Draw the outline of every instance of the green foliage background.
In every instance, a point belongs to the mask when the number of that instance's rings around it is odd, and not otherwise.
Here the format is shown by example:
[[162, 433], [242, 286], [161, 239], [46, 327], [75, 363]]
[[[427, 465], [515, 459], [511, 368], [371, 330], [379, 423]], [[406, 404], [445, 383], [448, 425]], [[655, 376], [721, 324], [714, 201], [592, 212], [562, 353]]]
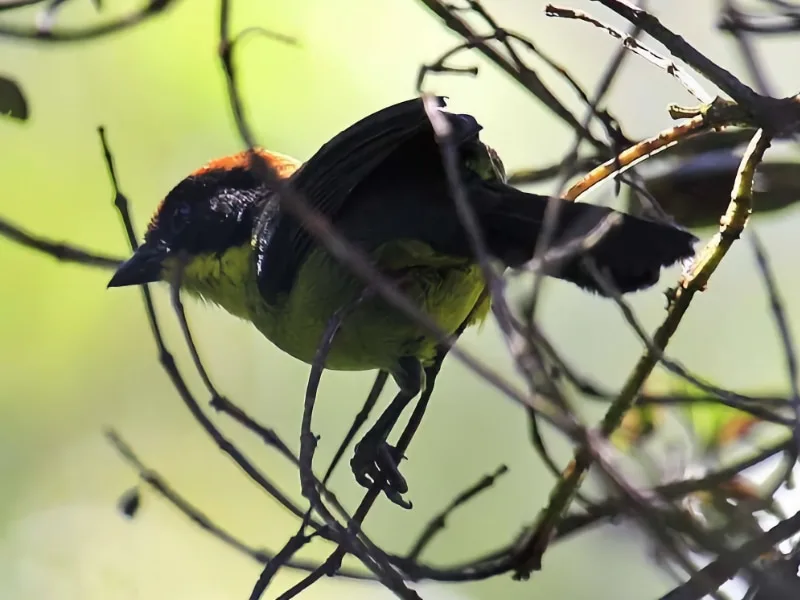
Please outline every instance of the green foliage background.
[[[127, 523], [115, 511], [115, 500], [135, 479], [102, 439], [103, 426], [116, 426], [148, 463], [216, 520], [254, 544], [278, 549], [296, 523], [250, 484], [209, 441], [190, 417], [159, 368], [138, 292], [105, 290], [108, 272], [63, 265], [0, 240], [0, 597], [12, 599], [246, 598], [260, 567], [207, 537], [158, 498], [146, 492], [138, 519]], [[186, 0], [145, 26], [103, 40], [67, 45], [0, 40], [0, 69], [18, 79], [28, 95], [33, 117], [26, 124], [0, 120], [0, 213], [39, 233], [122, 255], [127, 247], [115, 212], [95, 127], [105, 125], [139, 230], [169, 188], [204, 161], [239, 149], [216, 56], [217, 1]], [[234, 1], [234, 27], [258, 25], [298, 38], [299, 46], [289, 47], [254, 36], [238, 50], [237, 63], [251, 123], [265, 146], [304, 159], [333, 134], [370, 111], [413, 95], [418, 65], [432, 61], [456, 40], [421, 5], [410, 0], [295, 0], [289, 1]], [[529, 446], [523, 414], [451, 359], [441, 376], [434, 403], [404, 466], [416, 509], [407, 513], [382, 501], [366, 523], [375, 540], [401, 551], [408, 548], [422, 524], [458, 491], [505, 461], [512, 470], [491, 492], [456, 516], [428, 555], [438, 563], [465, 559], [509, 540], [540, 510], [552, 483]], [[696, 300], [670, 352], [727, 388], [785, 389], [784, 362], [748, 245], [739, 242], [713, 278], [709, 291]], [[596, 598], [598, 593], [621, 600], [652, 597], [669, 585], [630, 530], [605, 528], [553, 548], [542, 572], [524, 585], [505, 578], [467, 586], [424, 586], [429, 598]], [[201, 353], [219, 387], [258, 418], [271, 424], [296, 448], [307, 367], [281, 354], [247, 325], [213, 308], [189, 303], [188, 310]], [[475, 57], [467, 60], [481, 65], [481, 77], [432, 79], [431, 88], [450, 96], [452, 109], [472, 112], [485, 126], [485, 139], [501, 153], [509, 169], [554, 161], [571, 144], [571, 133], [507, 78]], [[612, 304], [551, 281], [541, 316], [546, 330], [582, 371], [618, 386], [641, 350]], [[595, 82], [615, 42], [585, 25], [546, 19], [541, 1], [487, 0], [485, 4], [502, 23], [529, 35], [588, 87]], [[631, 137], [645, 137], [669, 125], [666, 103], [692, 101], [678, 84], [649, 65], [631, 57], [608, 101]], [[322, 437], [316, 464], [325, 465], [371, 384], [371, 374], [327, 373], [324, 379], [314, 428]], [[714, 3], [663, 0], [651, 3], [667, 23], [731, 69], [743, 72], [731, 42], [712, 32]], [[800, 301], [795, 234], [799, 215], [795, 209], [755, 223], [767, 243], [790, 313]], [[795, 92], [798, 43], [775, 39], [762, 48], [782, 93]], [[275, 455], [223, 420], [222, 425], [282, 486], [299, 497], [296, 474]], [[502, 342], [492, 324], [464, 336], [464, 345], [513, 377]], [[388, 598], [370, 585], [325, 580], [304, 598]], [[170, 313], [165, 288], [156, 297], [180, 364], [189, 374], [191, 366]], [[632, 299], [647, 327], [655, 327], [662, 313], [663, 299], [655, 290]], [[362, 493], [345, 467], [334, 482], [341, 499], [352, 507]], [[76, 26], [97, 19], [88, 2], [65, 7], [61, 23]], [[551, 434], [556, 453], [565, 460], [568, 446]], [[593, 2], [568, 3], [607, 17]], [[286, 587], [299, 574], [286, 572], [274, 589]], [[106, 10], [114, 14], [135, 6], [125, 1]], [[204, 400], [199, 380], [191, 376], [194, 391]], [[661, 281], [664, 288], [678, 273], [672, 269]], [[308, 555], [322, 557], [325, 549], [315, 545]], [[28, 10], [13, 17], [28, 21], [35, 14]], [[586, 406], [586, 415], [599, 415], [599, 406]], [[567, 89], [548, 74], [556, 90]]]

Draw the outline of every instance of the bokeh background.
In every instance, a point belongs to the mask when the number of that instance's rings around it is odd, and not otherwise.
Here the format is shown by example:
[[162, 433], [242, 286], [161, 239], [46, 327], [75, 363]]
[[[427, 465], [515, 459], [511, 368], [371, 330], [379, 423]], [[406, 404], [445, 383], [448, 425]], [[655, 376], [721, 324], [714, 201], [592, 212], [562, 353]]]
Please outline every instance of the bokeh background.
[[[251, 484], [197, 427], [159, 367], [138, 291], [105, 289], [109, 272], [62, 264], [0, 239], [0, 599], [215, 599], [247, 597], [261, 567], [212, 539], [146, 489], [137, 519], [126, 522], [114, 506], [120, 493], [135, 483], [135, 475], [104, 442], [103, 427], [116, 426], [146, 461], [215, 520], [253, 544], [278, 550], [297, 523]], [[136, 29], [93, 42], [64, 45], [0, 40], [0, 71], [19, 80], [32, 105], [30, 122], [0, 121], [1, 215], [41, 234], [122, 256], [126, 250], [95, 128], [104, 124], [139, 231], [163, 194], [189, 172], [211, 158], [241, 149], [228, 108], [223, 75], [216, 56], [218, 3], [214, 0], [184, 0], [164, 15]], [[417, 70], [457, 41], [419, 2], [362, 0], [234, 1], [234, 27], [262, 26], [298, 39], [294, 48], [254, 36], [239, 48], [236, 58], [249, 119], [264, 146], [305, 159], [338, 130], [371, 111], [413, 95]], [[460, 490], [503, 462], [512, 470], [493, 490], [456, 515], [427, 557], [443, 563], [471, 557], [511, 539], [542, 507], [552, 483], [529, 444], [523, 412], [451, 359], [440, 377], [433, 404], [403, 466], [415, 508], [408, 513], [382, 500], [366, 522], [373, 539], [399, 551], [407, 549], [426, 520]], [[671, 354], [725, 387], [753, 391], [786, 389], [785, 364], [749, 247], [738, 243], [714, 276], [710, 290], [696, 299], [671, 347]], [[551, 549], [542, 572], [525, 584], [504, 577], [472, 585], [421, 585], [425, 598], [645, 598], [664, 592], [672, 581], [653, 564], [644, 541], [627, 529], [602, 528]], [[307, 367], [282, 354], [247, 325], [214, 308], [186, 302], [199, 349], [218, 387], [260, 420], [273, 426], [296, 448]], [[571, 144], [572, 133], [508, 78], [478, 57], [468, 58], [482, 68], [478, 79], [444, 77], [432, 80], [428, 88], [449, 95], [452, 109], [473, 113], [485, 127], [485, 140], [499, 151], [509, 170], [555, 161]], [[619, 385], [642, 349], [613, 305], [558, 282], [549, 282], [540, 317], [544, 329], [579, 369], [611, 386]], [[592, 87], [617, 45], [607, 35], [584, 24], [548, 19], [539, 0], [486, 0], [485, 5], [503, 24], [528, 35], [545, 51], [558, 58], [582, 84]], [[677, 82], [637, 58], [629, 59], [607, 100], [632, 138], [645, 137], [669, 125], [666, 104], [692, 102]], [[316, 464], [325, 465], [372, 383], [371, 374], [326, 373], [315, 415], [315, 430], [322, 435]], [[651, 9], [700, 48], [738, 74], [745, 73], [732, 41], [713, 31], [716, 3], [691, 0], [652, 0]], [[800, 300], [796, 236], [800, 214], [792, 209], [756, 222], [771, 255], [797, 338], [800, 322], [792, 313]], [[798, 43], [779, 38], [758, 44], [778, 94], [796, 92]], [[297, 474], [273, 453], [223, 419], [218, 422], [282, 487], [299, 498]], [[491, 323], [464, 336], [463, 345], [512, 378], [513, 372], [497, 329]], [[307, 598], [382, 598], [390, 595], [370, 584], [326, 579], [306, 593]], [[155, 291], [170, 343], [186, 373], [191, 366], [168, 306], [167, 289]], [[663, 315], [663, 298], [656, 288], [631, 300], [651, 330]], [[98, 18], [88, 3], [73, 2], [64, 8], [61, 23], [76, 26]], [[333, 481], [340, 498], [351, 507], [362, 494], [345, 466]], [[594, 3], [573, 0], [565, 3], [620, 23]], [[286, 570], [273, 589], [282, 590], [301, 575]], [[568, 445], [549, 431], [556, 454], [566, 460]], [[572, 103], [566, 86], [548, 73], [545, 78]], [[135, 6], [122, 1], [106, 9], [112, 14]], [[206, 394], [193, 374], [189, 379], [201, 401]], [[323, 557], [326, 548], [314, 545], [305, 555]], [[585, 415], [597, 416], [601, 407], [586, 405]], [[674, 268], [662, 280], [664, 288], [678, 273]], [[31, 23], [33, 11], [12, 16]]]

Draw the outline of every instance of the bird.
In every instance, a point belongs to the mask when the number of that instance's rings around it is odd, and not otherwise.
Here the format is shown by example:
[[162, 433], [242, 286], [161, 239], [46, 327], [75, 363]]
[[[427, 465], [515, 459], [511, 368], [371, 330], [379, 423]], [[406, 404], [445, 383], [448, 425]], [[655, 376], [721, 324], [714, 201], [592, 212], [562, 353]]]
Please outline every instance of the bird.
[[[305, 162], [260, 147], [210, 161], [174, 186], [158, 205], [137, 250], [115, 271], [108, 288], [172, 281], [180, 268], [180, 289], [252, 323], [274, 346], [310, 365], [333, 315], [362, 297], [368, 286], [330, 253], [282, 204], [278, 191], [255, 172], [248, 152], [255, 151], [274, 168], [278, 176], [359, 249], [447, 334], [485, 320], [492, 302], [473, 240], [461, 221], [443, 162], [441, 147], [421, 97], [392, 104], [364, 117], [327, 141]], [[350, 463], [356, 481], [364, 487], [376, 485], [394, 502], [404, 507], [408, 486], [397, 465], [402, 458], [387, 439], [406, 406], [424, 390], [439, 347], [437, 338], [427, 329], [374, 294], [348, 312], [329, 347], [323, 367], [328, 370], [351, 371], [382, 370], [391, 376], [399, 389], [393, 401], [356, 445]], [[598, 240], [544, 273], [574, 284], [588, 292], [607, 297], [609, 289], [597, 283], [597, 270], [622, 294], [648, 289], [659, 281], [661, 269], [693, 256], [696, 237], [678, 226], [624, 214], [599, 205], [555, 199], [561, 205], [551, 239], [555, 245], [582, 239], [613, 213], [620, 219]], [[480, 229], [488, 256], [503, 270], [523, 268], [534, 256], [549, 197], [521, 191], [506, 183], [505, 168], [496, 151], [479, 139], [482, 127], [472, 115], [449, 112], [444, 97], [435, 96], [434, 109], [449, 123], [459, 179]], [[591, 258], [596, 269], [588, 269], [584, 258]]]

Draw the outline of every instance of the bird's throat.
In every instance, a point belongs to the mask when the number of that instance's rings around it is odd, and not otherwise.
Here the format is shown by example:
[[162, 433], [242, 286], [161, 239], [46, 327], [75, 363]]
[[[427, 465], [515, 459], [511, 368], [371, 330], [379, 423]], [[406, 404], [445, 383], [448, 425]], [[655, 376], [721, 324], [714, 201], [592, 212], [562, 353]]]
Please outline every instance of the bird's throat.
[[[243, 319], [252, 320], [252, 288], [255, 284], [255, 268], [252, 248], [249, 242], [230, 248], [221, 253], [211, 253], [195, 256], [186, 265], [182, 278], [182, 288], [191, 295], [219, 306], [231, 314]], [[168, 263], [164, 265], [168, 271], [175, 266]]]

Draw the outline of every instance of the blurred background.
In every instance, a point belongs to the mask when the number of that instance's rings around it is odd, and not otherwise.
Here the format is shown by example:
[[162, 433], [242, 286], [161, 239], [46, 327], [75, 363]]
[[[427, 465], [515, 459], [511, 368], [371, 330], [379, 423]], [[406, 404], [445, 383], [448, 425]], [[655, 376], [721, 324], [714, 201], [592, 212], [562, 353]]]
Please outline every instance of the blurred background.
[[[0, 599], [199, 599], [246, 598], [261, 567], [212, 539], [147, 489], [137, 518], [127, 522], [116, 510], [117, 497], [137, 480], [102, 437], [103, 427], [114, 426], [133, 445], [139, 456], [217, 522], [254, 545], [277, 550], [296, 529], [296, 520], [260, 492], [216, 449], [187, 412], [159, 366], [138, 290], [105, 290], [109, 272], [58, 262], [0, 239]], [[217, 54], [217, 0], [191, 0], [138, 28], [92, 42], [63, 45], [0, 39], [0, 72], [17, 80], [28, 94], [30, 121], [0, 120], [0, 215], [43, 235], [120, 256], [127, 252], [95, 128], [104, 124], [139, 232], [168, 189], [207, 160], [239, 150]], [[420, 2], [360, 0], [234, 1], [233, 28], [260, 26], [298, 39], [294, 48], [253, 35], [235, 54], [248, 116], [262, 146], [305, 159], [332, 135], [373, 110], [414, 95], [418, 65], [431, 62], [458, 41]], [[541, 509], [553, 482], [530, 447], [524, 414], [454, 360], [447, 361], [426, 419], [403, 465], [415, 510], [405, 512], [381, 499], [365, 525], [374, 540], [400, 552], [407, 550], [426, 521], [462, 489], [505, 462], [511, 471], [494, 489], [456, 515], [425, 557], [436, 563], [454, 562], [492, 550], [515, 536]], [[749, 245], [736, 243], [704, 294], [696, 298], [669, 352], [717, 384], [743, 391], [784, 391], [787, 387], [783, 355]], [[631, 529], [604, 527], [551, 548], [542, 571], [525, 584], [505, 576], [475, 585], [421, 585], [424, 598], [592, 598], [639, 599], [663, 594], [672, 582], [653, 562], [648, 546]], [[186, 301], [199, 351], [219, 389], [297, 448], [307, 366], [285, 356], [247, 325], [214, 308]], [[571, 145], [574, 134], [514, 82], [476, 55], [460, 62], [480, 66], [479, 78], [441, 77], [430, 80], [427, 89], [449, 95], [451, 110], [470, 112], [484, 125], [484, 140], [498, 150], [509, 171], [557, 161]], [[643, 349], [613, 304], [550, 280], [539, 317], [555, 344], [582, 372], [616, 389]], [[484, 4], [501, 23], [529, 36], [591, 90], [618, 43], [587, 24], [546, 18], [540, 0], [486, 0]], [[628, 59], [606, 103], [621, 118], [628, 137], [644, 138], [670, 125], [667, 103], [692, 104], [692, 99], [672, 78], [637, 58]], [[315, 464], [326, 465], [372, 383], [372, 373], [328, 373], [324, 375], [313, 429], [322, 436]], [[671, 27], [739, 76], [746, 75], [732, 41], [714, 30], [717, 3], [692, 0], [653, 0], [649, 6]], [[800, 214], [790, 209], [755, 222], [770, 254], [796, 338], [800, 338], [800, 320], [792, 313], [800, 300], [796, 235]], [[783, 37], [757, 43], [778, 96], [796, 92], [798, 43]], [[222, 417], [218, 424], [295, 498], [301, 498], [295, 470]], [[512, 379], [513, 371], [497, 329], [490, 323], [465, 335], [461, 343]], [[163, 287], [155, 295], [169, 342], [201, 403], [207, 396], [192, 370]], [[370, 584], [325, 579], [303, 598], [389, 598], [390, 594]], [[677, 267], [664, 274], [660, 287], [634, 297], [631, 302], [650, 331], [663, 317], [663, 289], [679, 275]], [[352, 508], [362, 494], [345, 464], [332, 483], [341, 500]], [[89, 2], [66, 5], [59, 23], [78, 27], [98, 18]], [[624, 26], [595, 3], [572, 0], [563, 3]], [[542, 69], [544, 77], [580, 115], [585, 114], [561, 81]], [[570, 446], [548, 430], [555, 454], [565, 462]], [[282, 591], [302, 574], [285, 570], [273, 588]], [[120, 2], [105, 9], [109, 15], [133, 9], [134, 3]], [[328, 548], [314, 544], [304, 556], [322, 558]], [[31, 23], [36, 12], [24, 11], [7, 18]], [[586, 404], [584, 415], [596, 419], [603, 406]]]

